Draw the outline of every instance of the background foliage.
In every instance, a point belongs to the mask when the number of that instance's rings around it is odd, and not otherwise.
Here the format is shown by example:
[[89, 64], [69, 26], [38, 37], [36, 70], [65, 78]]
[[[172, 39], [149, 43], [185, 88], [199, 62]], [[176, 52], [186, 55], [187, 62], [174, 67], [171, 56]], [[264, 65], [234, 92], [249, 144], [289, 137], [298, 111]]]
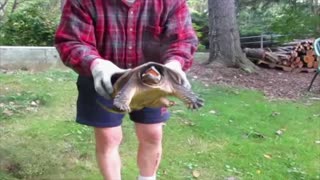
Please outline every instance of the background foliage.
[[14, 5], [15, 0], [7, 3], [6, 9], [3, 9], [1, 18], [0, 19], [0, 45], [9, 45], [44, 46], [49, 46], [53, 45], [53, 35], [59, 20], [59, 1], [43, 1], [33, 0], [31, 1], [22, 1]]
[[283, 0], [265, 1], [267, 2], [259, 1], [246, 1], [242, 0], [244, 1], [240, 1], [239, 12], [239, 18], [238, 18], [240, 29], [240, 33], [244, 35], [253, 34], [269, 33], [270, 32], [283, 35], [286, 37], [286, 40], [297, 38], [301, 38], [314, 37], [319, 35], [320, 31], [319, 27], [320, 23], [320, 19], [319, 15], [320, 11], [318, 1], [314, 1], [310, 2], [310, 0], [305, 1], [289, 0]]
[[[268, 1], [256, 0], [236, 0], [238, 22], [241, 36], [248, 36], [264, 34], [273, 34], [282, 35], [283, 38], [279, 40], [288, 41], [293, 39], [314, 37], [318, 37], [320, 33], [320, 0], [272, 0]], [[200, 50], [203, 50], [203, 47], [208, 47], [208, 22], [207, 5], [203, 2], [207, 2], [207, 0], [201, 0], [194, 2], [197, 0], [189, 0], [190, 7], [193, 11], [192, 16], [195, 29], [196, 29], [201, 43]], [[203, 4], [203, 7], [199, 8], [199, 4]]]
[[[240, 33], [242, 36], [255, 35], [259, 35], [263, 33], [270, 33], [284, 35], [285, 40], [291, 40], [297, 38], [318, 37], [320, 33], [320, 4], [319, 0], [272, 0], [268, 1], [258, 0], [236, 0], [238, 18]], [[53, 45], [53, 35], [59, 20], [60, 15], [60, 0], [0, 0], [0, 45]], [[192, 11], [193, 23], [198, 35], [201, 44], [199, 48], [200, 51], [207, 49], [209, 45], [208, 38], [208, 25], [207, 0], [187, 0]]]

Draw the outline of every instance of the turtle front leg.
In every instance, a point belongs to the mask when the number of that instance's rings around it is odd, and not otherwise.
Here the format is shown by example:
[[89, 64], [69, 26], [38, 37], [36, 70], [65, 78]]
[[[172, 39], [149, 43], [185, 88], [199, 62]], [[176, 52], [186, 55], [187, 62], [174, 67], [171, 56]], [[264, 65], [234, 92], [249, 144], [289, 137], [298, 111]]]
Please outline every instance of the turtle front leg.
[[190, 110], [191, 109], [197, 109], [203, 106], [204, 104], [204, 100], [200, 98], [189, 89], [188, 89], [184, 87], [179, 85], [176, 85], [172, 88], [175, 89], [174, 95], [184, 102]]
[[113, 109], [119, 112], [131, 112], [130, 104], [133, 96], [134, 96], [135, 92], [136, 92], [136, 88], [133, 86], [131, 86], [129, 82], [116, 94], [116, 95], [113, 102], [114, 107]]

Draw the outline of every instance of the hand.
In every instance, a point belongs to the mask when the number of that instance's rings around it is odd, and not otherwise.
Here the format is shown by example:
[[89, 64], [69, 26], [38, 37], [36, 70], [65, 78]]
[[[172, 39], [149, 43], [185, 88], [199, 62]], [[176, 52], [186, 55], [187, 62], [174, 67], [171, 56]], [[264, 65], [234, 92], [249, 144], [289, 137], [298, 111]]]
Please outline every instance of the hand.
[[191, 85], [187, 78], [186, 74], [182, 69], [182, 67], [179, 61], [175, 60], [171, 60], [169, 61], [164, 65], [167, 67], [176, 72], [181, 76], [182, 80], [182, 84], [185, 88], [190, 89], [191, 89]]
[[122, 73], [128, 70], [122, 69], [120, 68], [110, 61], [108, 60], [99, 59], [95, 59], [92, 63], [90, 68], [91, 70], [94, 82], [94, 86], [97, 93], [102, 96], [108, 99], [111, 99], [111, 94], [113, 93], [113, 89], [111, 81], [112, 74], [113, 75], [117, 73]]

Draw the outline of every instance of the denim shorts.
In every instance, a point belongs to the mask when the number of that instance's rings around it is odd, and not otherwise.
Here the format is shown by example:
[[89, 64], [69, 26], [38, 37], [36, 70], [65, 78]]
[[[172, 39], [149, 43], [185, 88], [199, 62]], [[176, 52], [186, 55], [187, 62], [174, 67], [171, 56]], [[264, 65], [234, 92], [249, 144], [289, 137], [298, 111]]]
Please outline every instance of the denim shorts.
[[[76, 122], [82, 124], [95, 127], [113, 127], [120, 126], [125, 115], [126, 114], [114, 113], [110, 112], [105, 109], [111, 109], [113, 104], [113, 100], [108, 100], [96, 93], [94, 86], [93, 78], [89, 77], [79, 76], [77, 82], [78, 95], [77, 104], [77, 109]], [[152, 124], [164, 122], [168, 120], [170, 116], [170, 114], [165, 106], [160, 108], [146, 108], [136, 111], [129, 113], [129, 116], [132, 121], [139, 123], [148, 124]]]

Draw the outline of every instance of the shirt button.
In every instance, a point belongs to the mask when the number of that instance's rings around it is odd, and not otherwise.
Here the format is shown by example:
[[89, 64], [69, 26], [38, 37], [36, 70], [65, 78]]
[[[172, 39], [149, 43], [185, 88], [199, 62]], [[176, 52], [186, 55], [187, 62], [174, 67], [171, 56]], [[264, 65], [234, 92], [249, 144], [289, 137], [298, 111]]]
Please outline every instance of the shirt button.
[[129, 48], [131, 51], [132, 47], [133, 46], [128, 46], [128, 50]]
[[130, 14], [133, 15], [135, 13], [132, 11], [130, 11]]
[[133, 31], [133, 28], [129, 28], [129, 31]]

